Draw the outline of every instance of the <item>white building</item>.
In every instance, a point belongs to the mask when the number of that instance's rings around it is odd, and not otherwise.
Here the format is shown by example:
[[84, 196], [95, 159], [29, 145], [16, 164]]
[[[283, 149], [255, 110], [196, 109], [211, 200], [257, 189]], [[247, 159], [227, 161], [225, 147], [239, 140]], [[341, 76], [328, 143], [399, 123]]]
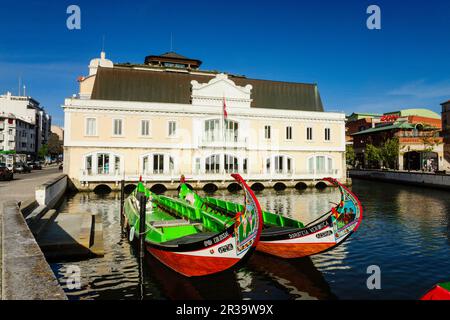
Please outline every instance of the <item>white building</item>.
[[16, 154], [24, 154], [32, 159], [36, 158], [38, 151], [42, 145], [47, 144], [50, 132], [51, 118], [40, 105], [39, 102], [30, 97], [20, 96], [14, 96], [9, 92], [4, 95], [0, 95], [0, 123], [0, 139], [0, 143], [3, 147], [3, 150], [0, 150], [0, 154], [12, 153], [14, 150]]
[[137, 181], [141, 175], [150, 185], [164, 182], [166, 186], [178, 180], [181, 173], [199, 186], [213, 183], [221, 186], [232, 181], [230, 173], [239, 172], [252, 184], [272, 185], [277, 182], [284, 185], [313, 184], [324, 177], [331, 176], [346, 182], [345, 151], [345, 114], [324, 112], [317, 85], [254, 79], [218, 72], [200, 70], [201, 61], [184, 57], [174, 53], [146, 57], [144, 64], [114, 64], [102, 53], [101, 58], [92, 60], [89, 69], [89, 75], [80, 79], [80, 91], [76, 97], [66, 99], [63, 107], [65, 114], [65, 140], [64, 170], [79, 188], [89, 189], [99, 183], [114, 185], [123, 178], [128, 181]]

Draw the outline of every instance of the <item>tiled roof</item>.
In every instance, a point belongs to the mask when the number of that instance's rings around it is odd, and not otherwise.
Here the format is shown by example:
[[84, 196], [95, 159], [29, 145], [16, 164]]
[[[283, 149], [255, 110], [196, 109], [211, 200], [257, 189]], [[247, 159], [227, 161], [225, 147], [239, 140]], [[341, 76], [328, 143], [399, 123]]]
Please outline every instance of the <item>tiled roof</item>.
[[[104, 68], [100, 67], [97, 72], [91, 99], [106, 100], [153, 102], [191, 104], [191, 81], [196, 80], [200, 83], [207, 83], [216, 73], [207, 74], [183, 72], [174, 72], [147, 70], [139, 70], [129, 67]], [[239, 86], [252, 85], [251, 97], [252, 99], [251, 107], [310, 111], [323, 111], [323, 107], [319, 92], [316, 84], [295, 83], [253, 79], [229, 75], [229, 79]]]

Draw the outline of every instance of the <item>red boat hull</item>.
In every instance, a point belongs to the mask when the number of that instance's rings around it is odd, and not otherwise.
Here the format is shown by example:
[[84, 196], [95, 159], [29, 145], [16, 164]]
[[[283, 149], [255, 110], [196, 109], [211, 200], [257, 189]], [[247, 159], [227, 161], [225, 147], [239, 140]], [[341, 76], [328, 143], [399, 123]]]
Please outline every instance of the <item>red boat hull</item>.
[[190, 254], [176, 253], [174, 252], [156, 249], [149, 246], [147, 250], [161, 262], [170, 268], [187, 277], [200, 276], [204, 276], [224, 271], [232, 267], [241, 260], [239, 258], [223, 257], [216, 257], [198, 256]]
[[437, 285], [434, 287], [423, 296], [420, 300], [450, 300], [450, 292], [447, 290]]
[[279, 257], [284, 258], [300, 258], [313, 255], [327, 250], [336, 245], [336, 242], [328, 243], [284, 243], [264, 242], [260, 241], [257, 246], [257, 251], [263, 252], [269, 254]]

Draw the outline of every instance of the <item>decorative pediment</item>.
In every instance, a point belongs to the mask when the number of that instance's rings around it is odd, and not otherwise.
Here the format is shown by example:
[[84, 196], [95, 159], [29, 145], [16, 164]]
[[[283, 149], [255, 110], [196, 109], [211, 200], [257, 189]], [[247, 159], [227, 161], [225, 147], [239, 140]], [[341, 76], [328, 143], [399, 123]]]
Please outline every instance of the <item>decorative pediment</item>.
[[251, 95], [252, 85], [247, 85], [244, 87], [236, 85], [232, 80], [230, 80], [226, 74], [222, 73], [218, 74], [207, 83], [200, 83], [195, 80], [191, 81], [192, 89], [192, 105], [215, 106], [223, 107], [223, 101], [224, 97], [226, 100], [227, 107], [246, 107], [250, 108], [251, 100], [252, 102]]

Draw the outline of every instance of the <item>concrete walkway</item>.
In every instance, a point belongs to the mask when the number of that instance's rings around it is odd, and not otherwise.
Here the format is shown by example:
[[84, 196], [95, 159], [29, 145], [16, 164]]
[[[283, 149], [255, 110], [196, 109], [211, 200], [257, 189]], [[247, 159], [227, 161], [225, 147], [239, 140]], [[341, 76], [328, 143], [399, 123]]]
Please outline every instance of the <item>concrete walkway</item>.
[[[4, 219], [3, 214], [5, 204], [11, 201], [17, 202], [32, 199], [35, 197], [35, 187], [46, 182], [47, 181], [56, 177], [61, 174], [57, 167], [53, 166], [27, 174], [14, 174], [14, 181], [0, 181], [0, 275], [3, 275], [3, 250], [4, 246], [3, 239], [4, 235], [2, 223]], [[0, 276], [0, 301], [3, 297], [3, 292], [2, 276]]]

